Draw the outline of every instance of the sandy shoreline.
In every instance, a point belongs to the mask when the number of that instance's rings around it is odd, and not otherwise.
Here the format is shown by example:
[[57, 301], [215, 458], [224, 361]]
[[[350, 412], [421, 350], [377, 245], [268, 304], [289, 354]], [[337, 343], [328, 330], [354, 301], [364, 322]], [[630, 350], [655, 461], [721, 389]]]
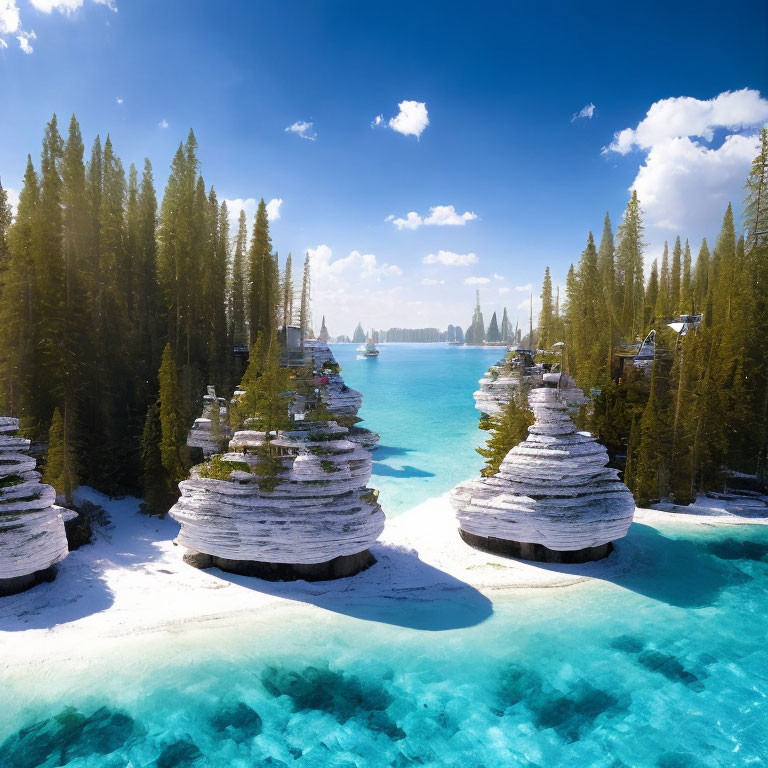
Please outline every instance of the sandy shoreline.
[[[534, 564], [497, 557], [471, 549], [460, 540], [447, 495], [432, 498], [389, 522], [374, 550], [378, 564], [357, 576], [335, 582], [276, 584], [225, 574], [217, 570], [199, 571], [182, 562], [182, 550], [171, 543], [179, 527], [172, 520], [147, 518], [137, 513], [137, 499], [109, 500], [95, 492], [83, 489], [80, 493], [108, 509], [113, 524], [98, 533], [95, 543], [70, 554], [60, 565], [57, 581], [0, 601], [0, 643], [3, 653], [0, 669], [4, 675], [28, 674], [40, 658], [65, 660], [75, 668], [111, 650], [154, 642], [161, 633], [189, 646], [198, 632], [239, 626], [245, 621], [258, 620], [261, 633], [295, 620], [325, 620], [337, 614], [425, 630], [453, 629], [478, 623], [493, 613], [492, 598], [530, 594], [535, 590], [567, 587], [599, 581], [620, 581], [623, 574], [643, 566], [636, 546], [629, 539], [619, 542], [613, 555], [601, 562], [567, 566]], [[648, 526], [708, 526], [768, 524], [764, 505], [702, 498], [685, 512], [637, 509], [634, 522]], [[455, 617], [436, 619], [423, 609], [439, 601], [450, 601]]]

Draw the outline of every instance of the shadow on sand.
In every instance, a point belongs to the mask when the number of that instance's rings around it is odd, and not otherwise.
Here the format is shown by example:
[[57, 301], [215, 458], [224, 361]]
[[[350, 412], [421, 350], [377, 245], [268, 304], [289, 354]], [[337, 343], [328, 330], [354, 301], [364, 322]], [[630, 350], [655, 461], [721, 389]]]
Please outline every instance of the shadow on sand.
[[313, 605], [323, 609], [362, 620], [427, 631], [441, 631], [466, 628], [480, 624], [492, 615], [493, 607], [490, 600], [470, 585], [420, 560], [416, 551], [385, 544], [376, 544], [371, 550], [378, 561], [369, 569], [349, 578], [325, 582], [270, 582], [255, 578], [230, 574], [214, 568], [208, 572], [225, 581], [266, 594]]
[[733, 564], [734, 559], [748, 560], [761, 559], [768, 550], [768, 531], [756, 526], [736, 531], [719, 528], [687, 530], [679, 537], [668, 535], [654, 527], [640, 523], [633, 523], [626, 538], [617, 542], [615, 551], [603, 561], [578, 565], [558, 565], [536, 564], [542, 568], [562, 573], [586, 576], [608, 582], [669, 605], [687, 609], [708, 607], [714, 604], [723, 590], [744, 583], [753, 577]]
[[[76, 501], [88, 500], [99, 505], [109, 504], [112, 523], [105, 528], [96, 530], [92, 542], [71, 553], [57, 565], [56, 579], [52, 582], [38, 585], [23, 593], [0, 599], [0, 631], [21, 631], [29, 629], [49, 629], [60, 624], [66, 624], [109, 609], [114, 604], [114, 594], [106, 583], [105, 572], [115, 569], [136, 570], [144, 569], [153, 570], [156, 562], [161, 556], [159, 545], [175, 536], [177, 527], [171, 519], [149, 518], [139, 513], [140, 500], [130, 497], [112, 500], [91, 489], [81, 488], [76, 493]], [[121, 530], [120, 538], [113, 536], [114, 523], [119, 523]]]
[[409, 465], [405, 465], [400, 468], [393, 467], [375, 460], [373, 466], [372, 475], [376, 476], [400, 478], [418, 478], [435, 477], [434, 473], [416, 468]]

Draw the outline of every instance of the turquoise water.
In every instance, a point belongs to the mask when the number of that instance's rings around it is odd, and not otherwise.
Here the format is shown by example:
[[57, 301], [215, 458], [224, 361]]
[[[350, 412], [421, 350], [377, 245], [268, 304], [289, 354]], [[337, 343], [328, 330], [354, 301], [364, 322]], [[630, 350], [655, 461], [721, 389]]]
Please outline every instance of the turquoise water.
[[[457, 588], [454, 595], [424, 607], [419, 598], [383, 601], [358, 610], [293, 608], [277, 614], [238, 619], [230, 625], [180, 629], [167, 634], [127, 640], [116, 661], [114, 649], [73, 672], [46, 661], [46, 639], [35, 639], [38, 660], [25, 679], [6, 680], [0, 709], [0, 767], [183, 766], [301, 768], [367, 768], [414, 766], [569, 768], [691, 768], [764, 765], [768, 754], [768, 530], [756, 526], [720, 528], [668, 524], [659, 529], [636, 523], [620, 546], [635, 567], [611, 580], [554, 589], [527, 590], [492, 596], [492, 612], [470, 600], [471, 587]], [[381, 460], [388, 468], [420, 468], [430, 476], [381, 476], [383, 495], [396, 511], [421, 498], [423, 483], [438, 492], [472, 460], [474, 366], [485, 368], [485, 351], [412, 350], [386, 346], [378, 369], [358, 367], [339, 353], [349, 383], [366, 391], [366, 376], [378, 397], [366, 413], [386, 444], [408, 450]], [[438, 387], [425, 397], [409, 378], [429, 379], [429, 368], [464, 370], [469, 408], [451, 402]], [[388, 412], [400, 424], [432, 424], [441, 441], [400, 437], [385, 418]], [[462, 423], [455, 428], [427, 416], [438, 400], [442, 408], [460, 408]], [[396, 392], [406, 393], [409, 418], [396, 417]], [[411, 358], [411, 365], [385, 363], [389, 351]], [[451, 434], [457, 431], [467, 441], [452, 449]]]
[[357, 345], [331, 345], [335, 356], [342, 367], [345, 383], [365, 394], [359, 416], [365, 420], [361, 425], [379, 433], [381, 437], [380, 447], [373, 453], [374, 463], [371, 485], [379, 489], [381, 504], [388, 516], [395, 516], [427, 499], [447, 492], [455, 485], [477, 473], [484, 460], [474, 451], [487, 435], [477, 428], [479, 413], [475, 408], [472, 394], [485, 370], [504, 354], [499, 348], [449, 347], [444, 344], [390, 344], [381, 346], [379, 358], [357, 359]]

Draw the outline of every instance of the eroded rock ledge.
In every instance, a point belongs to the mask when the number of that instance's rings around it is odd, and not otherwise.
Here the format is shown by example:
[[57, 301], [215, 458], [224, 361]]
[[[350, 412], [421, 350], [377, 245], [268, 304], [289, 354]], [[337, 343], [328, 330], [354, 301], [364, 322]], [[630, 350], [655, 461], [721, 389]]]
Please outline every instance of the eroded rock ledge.
[[40, 475], [36, 470], [36, 460], [28, 455], [30, 441], [16, 436], [19, 420], [8, 417], [0, 417], [0, 596], [15, 594], [44, 581], [51, 581], [55, 575], [54, 565], [67, 555], [68, 549], [62, 509], [55, 505], [56, 492], [52, 487], [40, 482]]
[[[236, 432], [230, 444], [230, 452], [219, 457], [228, 472], [226, 480], [204, 477], [204, 465], [194, 469], [191, 479], [180, 483], [181, 497], [169, 513], [182, 527], [176, 541], [189, 549], [187, 561], [200, 567], [217, 566], [225, 570], [277, 580], [298, 578], [317, 579], [347, 576], [369, 566], [373, 560], [367, 550], [384, 529], [384, 516], [374, 491], [366, 487], [372, 468], [371, 453], [348, 439], [348, 430], [332, 422], [300, 422], [294, 429], [282, 431], [270, 441], [271, 458], [264, 462], [265, 433], [253, 431]], [[265, 475], [265, 463], [271, 467]]]
[[589, 433], [577, 431], [569, 416], [569, 407], [583, 402], [583, 394], [566, 374], [543, 374], [543, 386], [530, 391], [529, 400], [536, 419], [526, 440], [511, 450], [494, 476], [472, 480], [457, 486], [452, 493], [452, 502], [458, 516], [462, 538], [473, 546], [504, 555], [548, 562], [583, 562], [602, 558], [610, 554], [612, 542], [626, 535], [635, 507], [631, 493], [618, 479], [618, 471], [607, 467], [608, 453]]

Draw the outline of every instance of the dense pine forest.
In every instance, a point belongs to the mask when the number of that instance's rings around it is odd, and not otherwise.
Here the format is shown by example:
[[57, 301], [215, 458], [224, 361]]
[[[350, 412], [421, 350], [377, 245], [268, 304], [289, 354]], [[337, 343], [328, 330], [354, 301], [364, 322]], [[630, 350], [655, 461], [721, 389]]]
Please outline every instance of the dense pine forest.
[[[0, 411], [20, 417], [26, 436], [41, 440], [51, 437], [47, 475], [65, 496], [80, 481], [110, 493], [141, 492], [158, 471], [166, 475], [166, 484], [178, 478], [172, 454], [182, 443], [207, 383], [229, 392], [234, 383], [232, 347], [245, 345], [260, 332], [270, 339], [279, 322], [293, 318], [293, 286], [289, 256], [281, 278], [276, 254], [272, 251], [266, 205], [260, 201], [248, 244], [244, 212], [231, 242], [226, 206], [201, 176], [195, 136], [191, 131], [172, 159], [168, 181], [159, 204], [148, 159], [140, 172], [131, 164], [127, 173], [109, 137], [95, 139], [87, 160], [80, 127], [74, 115], [63, 138], [55, 115], [45, 128], [39, 165], [29, 156], [15, 219], [0, 186]], [[157, 402], [162, 384], [172, 396]], [[159, 456], [163, 466], [152, 467]]]
[[[522, 345], [549, 351], [555, 343], [564, 342], [558, 355], [540, 354], [540, 360], [558, 361], [592, 399], [579, 415], [580, 426], [593, 432], [625, 469], [625, 480], [640, 505], [665, 497], [689, 505], [699, 490], [722, 487], [724, 473], [746, 473], [768, 481], [768, 130], [762, 129], [760, 149], [747, 180], [742, 233], [737, 231], [731, 204], [726, 209], [714, 248], [703, 239], [694, 260], [690, 242], [677, 237], [671, 249], [665, 244], [660, 264], [654, 259], [646, 280], [641, 203], [633, 192], [615, 236], [607, 213], [598, 245], [590, 231], [579, 261], [568, 270], [563, 308], [553, 291], [549, 268], [545, 272], [541, 296], [542, 306], [537, 328], [521, 340]], [[513, 397], [504, 416], [487, 425], [492, 431], [490, 442], [480, 453], [488, 459], [491, 472], [515, 443], [524, 438], [528, 420], [525, 402]], [[639, 343], [652, 329], [656, 335], [651, 369], [626, 364], [620, 367], [622, 352], [630, 357], [637, 349], [623, 346]], [[668, 326], [678, 315], [702, 315], [700, 324], [681, 334]], [[478, 303], [468, 336], [483, 333], [483, 320]], [[485, 338], [495, 327], [492, 321]]]
[[[274, 337], [277, 327], [297, 320], [309, 332], [308, 263], [304, 265], [302, 300], [295, 308], [291, 256], [281, 268], [272, 247], [265, 203], [259, 203], [249, 242], [244, 211], [231, 234], [227, 210], [201, 176], [194, 133], [178, 147], [160, 203], [149, 161], [126, 171], [109, 137], [95, 139], [87, 160], [80, 128], [74, 115], [63, 138], [55, 115], [45, 128], [39, 165], [29, 157], [15, 218], [0, 185], [0, 411], [20, 417], [26, 435], [50, 443], [46, 476], [67, 497], [80, 481], [112, 494], [135, 492], [171, 497], [186, 468], [179, 451], [207, 383], [228, 394], [239, 379], [231, 350]], [[505, 310], [500, 322], [495, 314], [486, 328], [478, 300], [466, 343], [519, 343], [546, 351], [563, 341], [557, 358], [591, 399], [579, 415], [580, 423], [624, 461], [625, 479], [641, 505], [665, 496], [687, 505], [699, 490], [720, 484], [723, 469], [766, 477], [768, 462], [768, 133], [764, 128], [760, 150], [747, 181], [743, 231], [738, 232], [730, 204], [713, 248], [704, 239], [695, 254], [688, 240], [678, 237], [646, 274], [641, 203], [633, 192], [615, 236], [608, 214], [598, 243], [590, 232], [580, 259], [569, 271], [562, 301], [546, 268], [537, 329], [513, 328]], [[513, 398], [508, 413], [491, 426], [491, 443], [482, 451], [492, 466], [525, 432], [529, 419], [524, 401]], [[631, 365], [616, 369], [623, 346], [640, 342], [652, 330], [657, 331], [651, 373]], [[462, 340], [460, 326], [447, 331], [391, 329], [380, 337], [390, 340]], [[701, 324], [680, 335], [667, 326], [679, 314], [702, 314]], [[354, 340], [366, 340], [360, 324]], [[323, 319], [321, 337], [329, 336]]]

